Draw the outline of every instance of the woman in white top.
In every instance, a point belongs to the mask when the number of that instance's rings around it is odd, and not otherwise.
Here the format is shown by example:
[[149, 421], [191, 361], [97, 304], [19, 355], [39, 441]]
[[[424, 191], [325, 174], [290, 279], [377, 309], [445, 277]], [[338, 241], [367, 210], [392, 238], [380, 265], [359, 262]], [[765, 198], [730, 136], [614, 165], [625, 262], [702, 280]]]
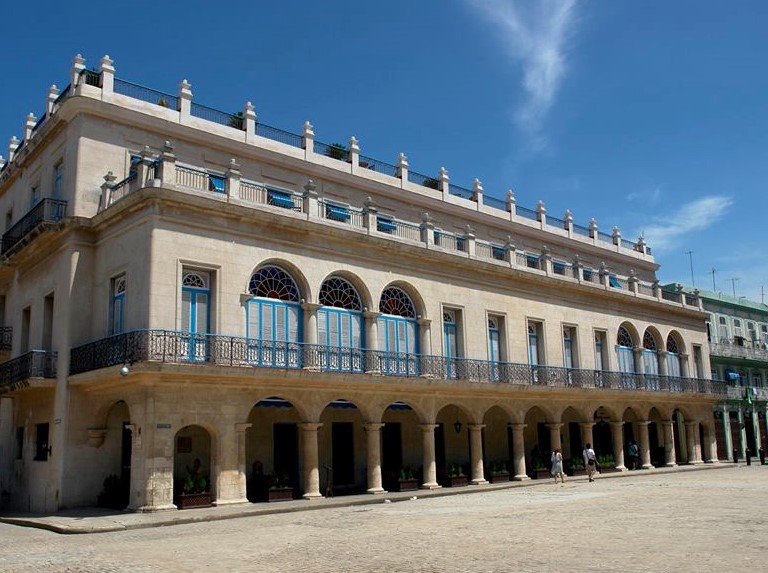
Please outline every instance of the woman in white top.
[[554, 479], [554, 483], [557, 484], [558, 482], [558, 477], [560, 477], [562, 483], [564, 484], [564, 479], [565, 475], [563, 469], [563, 460], [562, 455], [559, 449], [555, 449], [552, 453], [551, 460], [551, 474]]

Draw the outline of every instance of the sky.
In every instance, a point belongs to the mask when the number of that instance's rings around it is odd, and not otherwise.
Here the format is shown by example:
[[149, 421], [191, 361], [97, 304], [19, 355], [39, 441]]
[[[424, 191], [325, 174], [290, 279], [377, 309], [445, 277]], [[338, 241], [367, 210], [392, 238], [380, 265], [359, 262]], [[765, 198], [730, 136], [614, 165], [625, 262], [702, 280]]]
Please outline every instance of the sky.
[[22, 136], [27, 113], [42, 114], [49, 85], [66, 86], [73, 57], [80, 52], [90, 68], [108, 53], [119, 78], [174, 94], [183, 78], [190, 81], [196, 102], [228, 112], [240, 111], [251, 100], [262, 123], [299, 134], [306, 119], [312, 122], [318, 142], [345, 142], [354, 134], [364, 155], [395, 164], [400, 151], [407, 155], [412, 171], [435, 176], [444, 165], [453, 183], [468, 188], [479, 177], [487, 194], [501, 198], [512, 188], [519, 205], [534, 208], [539, 199], [556, 218], [570, 208], [576, 223], [586, 225], [594, 217], [603, 232], [618, 226], [626, 240], [644, 236], [660, 266], [658, 279], [768, 303], [768, 257], [766, 246], [768, 206], [768, 1], [723, 2], [704, 0], [390, 0], [382, 2], [296, 0], [162, 3], [134, 0], [131, 4], [85, 1], [51, 2], [6, 2], [0, 22], [0, 37], [5, 40], [6, 79], [0, 94], [0, 141]]

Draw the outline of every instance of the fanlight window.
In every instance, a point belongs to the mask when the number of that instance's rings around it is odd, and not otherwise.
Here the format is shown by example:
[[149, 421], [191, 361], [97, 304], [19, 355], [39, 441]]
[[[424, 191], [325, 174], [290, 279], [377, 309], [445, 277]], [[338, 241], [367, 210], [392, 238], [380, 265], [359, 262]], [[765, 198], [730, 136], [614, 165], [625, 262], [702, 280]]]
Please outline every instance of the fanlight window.
[[252, 276], [249, 283], [249, 291], [253, 296], [273, 299], [277, 299], [288, 302], [300, 302], [299, 292], [295, 282], [291, 276], [280, 268], [273, 266], [269, 266], [258, 270]]
[[620, 327], [618, 331], [617, 340], [617, 346], [629, 347], [629, 348], [633, 347], [632, 337], [630, 335], [628, 331], [625, 327]]
[[359, 295], [351, 283], [344, 279], [339, 277], [331, 277], [323, 283], [319, 293], [319, 302], [321, 305], [357, 311], [362, 311], [362, 304]]
[[379, 309], [381, 313], [408, 318], [416, 318], [416, 312], [412, 301], [408, 295], [402, 289], [395, 287], [389, 287], [383, 291], [380, 301]]
[[656, 351], [657, 347], [656, 340], [650, 332], [646, 331], [644, 335], [643, 341], [643, 345], [644, 349], [649, 350]]
[[672, 336], [668, 336], [667, 341], [666, 348], [668, 352], [675, 353], [679, 353], [678, 347], [676, 339]]
[[208, 273], [201, 273], [194, 271], [188, 271], [183, 274], [182, 284], [184, 287], [201, 288], [205, 289], [208, 288]]

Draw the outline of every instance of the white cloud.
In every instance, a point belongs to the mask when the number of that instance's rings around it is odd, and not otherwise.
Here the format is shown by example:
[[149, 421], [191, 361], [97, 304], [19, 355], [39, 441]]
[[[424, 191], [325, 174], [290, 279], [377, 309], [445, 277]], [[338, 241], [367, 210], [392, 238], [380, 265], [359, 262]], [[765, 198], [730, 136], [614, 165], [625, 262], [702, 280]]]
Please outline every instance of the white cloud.
[[644, 235], [649, 246], [656, 251], [667, 250], [676, 246], [679, 239], [688, 234], [708, 228], [724, 216], [726, 212], [733, 202], [730, 198], [722, 196], [706, 196], [682, 205], [676, 212], [671, 215], [656, 219], [650, 226], [645, 228]]
[[511, 61], [521, 66], [523, 74], [522, 83], [526, 96], [525, 100], [515, 109], [515, 120], [520, 127], [534, 136], [541, 137], [541, 127], [547, 113], [553, 104], [567, 70], [565, 53], [567, 41], [575, 31], [575, 7], [577, 0], [539, 0], [532, 3], [512, 0], [467, 0], [470, 4], [499, 28], [501, 42]]
[[641, 201], [646, 204], [653, 205], [658, 204], [662, 195], [662, 190], [661, 186], [657, 186], [650, 192], [631, 192], [626, 196], [626, 200], [631, 202], [634, 201]]

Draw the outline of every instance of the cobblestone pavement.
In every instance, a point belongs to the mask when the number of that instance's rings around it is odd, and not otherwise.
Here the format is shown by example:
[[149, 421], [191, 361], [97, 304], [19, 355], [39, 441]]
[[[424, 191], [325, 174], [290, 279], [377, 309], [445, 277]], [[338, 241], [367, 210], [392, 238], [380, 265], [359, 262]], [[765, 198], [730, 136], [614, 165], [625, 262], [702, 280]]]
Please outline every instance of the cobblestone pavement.
[[574, 480], [556, 486], [549, 482], [529, 487], [388, 503], [255, 516], [227, 520], [87, 535], [62, 535], [43, 530], [0, 524], [0, 571], [17, 573], [62, 572], [75, 573], [98, 572], [332, 572], [588, 572], [592, 571], [679, 572], [768, 571], [768, 525], [765, 510], [768, 497], [768, 466], [730, 467], [715, 471], [686, 471], [675, 473], [632, 472], [618, 479]]

